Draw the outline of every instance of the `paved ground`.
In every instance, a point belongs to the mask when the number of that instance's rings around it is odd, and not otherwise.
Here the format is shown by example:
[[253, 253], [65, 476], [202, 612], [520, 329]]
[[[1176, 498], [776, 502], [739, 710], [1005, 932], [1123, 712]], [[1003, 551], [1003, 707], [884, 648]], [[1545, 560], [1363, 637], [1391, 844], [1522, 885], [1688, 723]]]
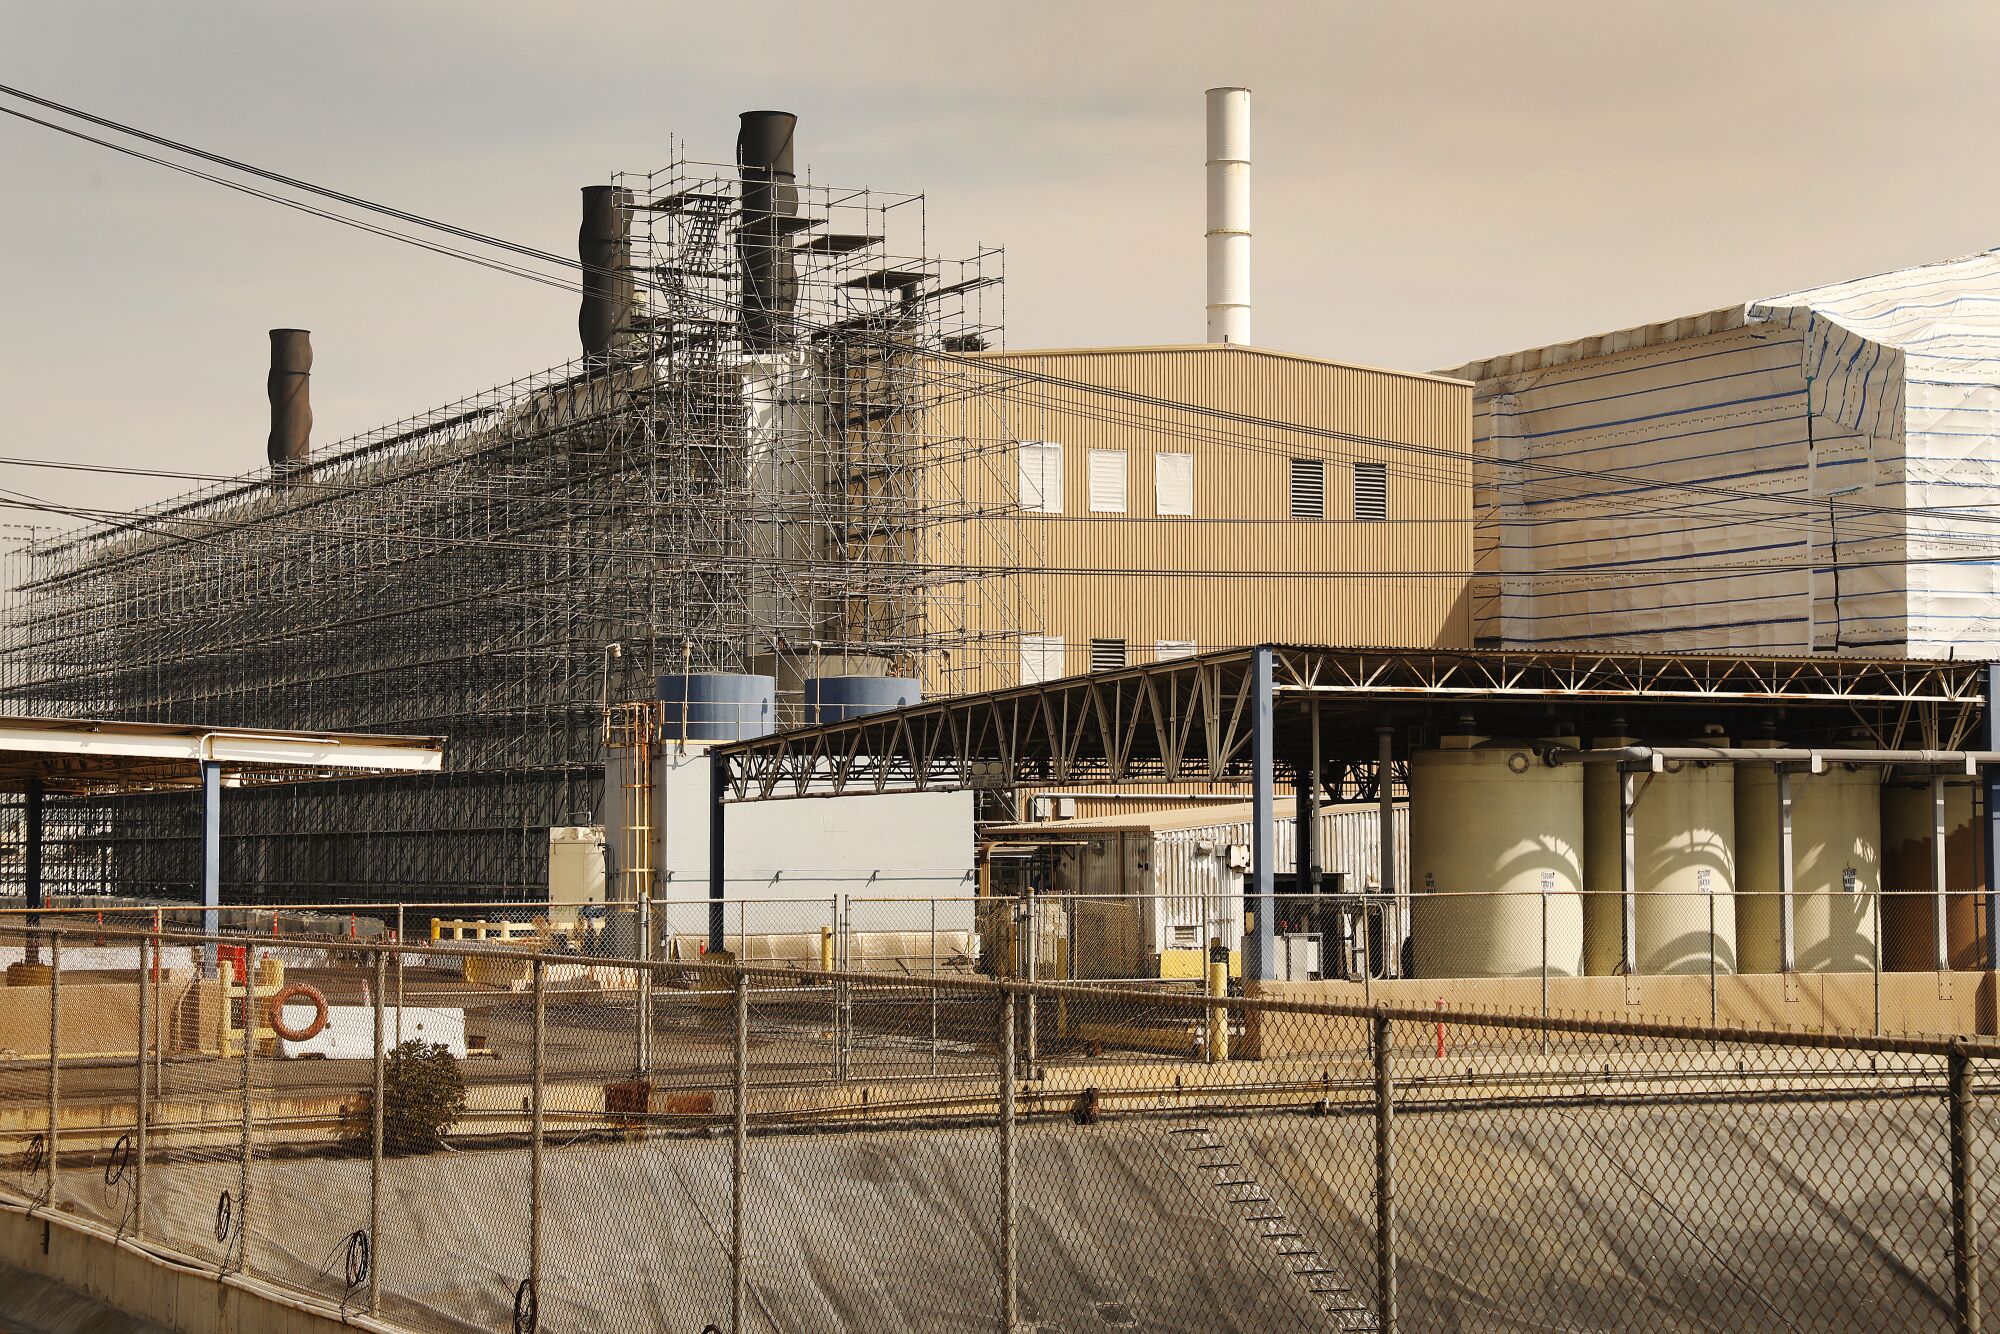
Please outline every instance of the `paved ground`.
[[56, 1283], [0, 1261], [0, 1334], [169, 1334], [163, 1327], [136, 1319]]

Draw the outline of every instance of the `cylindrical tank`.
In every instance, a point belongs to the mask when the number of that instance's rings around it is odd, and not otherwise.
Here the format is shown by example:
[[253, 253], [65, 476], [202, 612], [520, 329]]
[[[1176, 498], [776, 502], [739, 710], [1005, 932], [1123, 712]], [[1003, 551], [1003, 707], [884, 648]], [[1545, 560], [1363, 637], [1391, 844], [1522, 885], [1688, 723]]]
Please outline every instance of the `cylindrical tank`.
[[[1736, 969], [1735, 854], [1736, 832], [1733, 770], [1728, 766], [1668, 760], [1664, 772], [1636, 775], [1634, 812], [1636, 973], [1642, 974], [1706, 974], [1712, 965], [1719, 974]], [[1623, 834], [1620, 816], [1620, 775], [1615, 764], [1585, 766], [1584, 922], [1585, 968], [1592, 976], [1618, 973], [1623, 951]]]
[[836, 722], [909, 706], [922, 701], [921, 682], [912, 678], [881, 676], [844, 675], [807, 678], [803, 684], [804, 714], [807, 725]]
[[[1932, 877], [1933, 807], [1929, 777], [1898, 777], [1882, 788], [1882, 917], [1884, 966], [1890, 970], [1925, 971], [1935, 968], [1935, 905]], [[1985, 890], [1981, 823], [1976, 817], [1976, 780], [1959, 776], [1944, 783], [1946, 844], [1945, 850], [1948, 963], [1954, 968], [1979, 968], [1985, 948], [1978, 923], [1978, 903]]]
[[775, 729], [775, 679], [767, 675], [724, 673], [665, 674], [656, 678], [656, 697], [665, 704], [663, 724], [666, 739], [711, 742], [740, 740], [769, 735]]
[[1525, 744], [1487, 743], [1468, 747], [1418, 751], [1412, 758], [1410, 773], [1410, 854], [1413, 961], [1416, 975], [1423, 978], [1539, 976], [1545, 965], [1551, 976], [1575, 976], [1582, 972], [1583, 774], [1578, 766], [1549, 767]]
[[[1820, 775], [1792, 774], [1793, 923], [1796, 970], [1803, 972], [1868, 971], [1875, 965], [1876, 897], [1880, 887], [1881, 783], [1876, 769], [1835, 766]], [[1737, 870], [1737, 921], [1739, 972], [1770, 973], [1781, 971], [1779, 855], [1780, 832], [1776, 772], [1766, 764], [1738, 764], [1736, 772]]]

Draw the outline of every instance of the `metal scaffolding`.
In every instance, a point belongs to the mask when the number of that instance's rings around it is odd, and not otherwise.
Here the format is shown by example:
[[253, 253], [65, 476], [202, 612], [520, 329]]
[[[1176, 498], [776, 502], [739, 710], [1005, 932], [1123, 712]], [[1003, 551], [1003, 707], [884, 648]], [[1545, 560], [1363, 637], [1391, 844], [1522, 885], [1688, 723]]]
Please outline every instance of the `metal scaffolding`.
[[[1014, 622], [1005, 573], [943, 559], [1015, 507], [1006, 441], [946, 433], [938, 407], [969, 391], [966, 371], [926, 353], [976, 351], [998, 341], [1002, 304], [997, 250], [950, 262], [926, 256], [923, 197], [761, 181], [746, 167], [680, 161], [659, 173], [615, 177], [584, 309], [612, 315], [586, 357], [317, 451], [308, 466], [246, 476], [84, 531], [22, 537], [0, 657], [0, 691], [15, 712], [236, 726], [406, 732], [449, 737], [445, 774], [245, 792], [225, 832], [225, 886], [237, 901], [534, 897], [545, 886], [548, 826], [592, 823], [598, 798], [603, 701], [650, 696], [656, 673], [758, 670], [778, 677], [782, 711], [808, 675], [896, 671], [947, 691]], [[197, 883], [199, 857], [177, 795], [70, 804], [51, 812], [51, 889], [177, 896]]]

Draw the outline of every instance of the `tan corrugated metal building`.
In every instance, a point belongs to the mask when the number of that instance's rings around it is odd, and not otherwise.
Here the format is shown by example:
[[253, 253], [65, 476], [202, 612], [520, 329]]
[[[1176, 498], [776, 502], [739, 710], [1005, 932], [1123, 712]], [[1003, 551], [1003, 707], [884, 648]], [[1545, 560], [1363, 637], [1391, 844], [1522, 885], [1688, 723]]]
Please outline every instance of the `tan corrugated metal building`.
[[931, 560], [991, 572], [978, 596], [937, 607], [975, 632], [974, 660], [933, 667], [930, 689], [955, 692], [999, 687], [1212, 648], [1279, 641], [1457, 648], [1471, 643], [1466, 573], [1473, 563], [1470, 476], [1472, 386], [1445, 377], [1375, 369], [1249, 347], [1204, 345], [996, 352], [959, 371], [966, 391], [935, 411], [932, 438], [958, 442], [953, 457], [980, 460], [953, 483], [979, 517], [933, 529]]

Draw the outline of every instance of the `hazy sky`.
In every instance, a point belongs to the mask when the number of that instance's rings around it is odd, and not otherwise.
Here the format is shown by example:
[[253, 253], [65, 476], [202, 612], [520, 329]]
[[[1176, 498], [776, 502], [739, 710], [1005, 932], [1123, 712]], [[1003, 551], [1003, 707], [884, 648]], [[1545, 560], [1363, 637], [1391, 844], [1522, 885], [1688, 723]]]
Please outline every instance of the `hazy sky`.
[[[0, 2], [0, 80], [302, 177], [560, 252], [574, 253], [577, 186], [664, 164], [670, 133], [707, 159], [732, 153], [736, 111], [771, 106], [800, 114], [799, 158], [822, 181], [928, 193], [932, 248], [1006, 247], [1010, 346], [1186, 342], [1202, 337], [1202, 96], [1205, 86], [1239, 82], [1255, 89], [1256, 336], [1263, 346], [1421, 370], [2000, 244], [1998, 4], [1902, 0], [1275, 3], [918, 2], [706, 4]], [[574, 298], [259, 203], [0, 118], [0, 454], [226, 473], [262, 466], [268, 326], [314, 330], [316, 441], [323, 444], [575, 354]], [[87, 505], [125, 505], [182, 489], [180, 484], [0, 466], [0, 487]]]

